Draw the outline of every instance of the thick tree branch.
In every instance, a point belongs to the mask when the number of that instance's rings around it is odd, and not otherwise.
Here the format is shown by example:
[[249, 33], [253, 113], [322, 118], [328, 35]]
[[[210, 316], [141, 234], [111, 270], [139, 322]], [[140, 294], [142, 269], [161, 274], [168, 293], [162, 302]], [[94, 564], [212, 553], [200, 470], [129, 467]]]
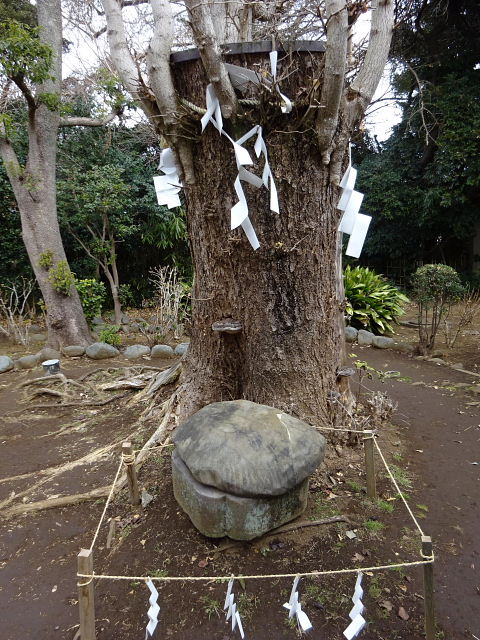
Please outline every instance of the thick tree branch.
[[102, 118], [80, 117], [69, 117], [61, 118], [59, 124], [60, 127], [78, 126], [93, 127], [99, 127], [104, 126], [112, 121], [116, 118], [118, 114], [117, 112], [113, 112]]
[[189, 14], [192, 31], [207, 75], [214, 88], [220, 103], [223, 115], [227, 118], [232, 117], [236, 112], [237, 102], [234, 90], [227, 72], [221, 58], [221, 53], [214, 27], [211, 13], [206, 0], [186, 0], [185, 3]]
[[381, 78], [388, 58], [394, 23], [394, 0], [372, 0], [372, 17], [369, 44], [362, 67], [350, 86], [347, 93], [349, 126], [353, 127], [362, 116], [371, 100]]
[[154, 32], [148, 48], [146, 58], [148, 69], [150, 84], [156, 99], [165, 126], [168, 130], [176, 124], [176, 95], [170, 69], [170, 55], [174, 37], [174, 31], [173, 18], [170, 4], [168, 0], [151, 0], [151, 5], [154, 22]]
[[149, 118], [158, 116], [154, 103], [148, 94], [147, 90], [128, 45], [123, 22], [121, 4], [116, 0], [102, 0], [107, 24], [107, 34], [111, 56], [116, 69], [122, 81], [126, 88], [142, 109]]
[[327, 0], [326, 4], [327, 14], [327, 36], [324, 77], [320, 103], [321, 107], [317, 121], [317, 133], [319, 146], [324, 164], [329, 165], [332, 148], [332, 141], [337, 128], [341, 99], [343, 94], [346, 65], [348, 34], [348, 14], [345, 0]]

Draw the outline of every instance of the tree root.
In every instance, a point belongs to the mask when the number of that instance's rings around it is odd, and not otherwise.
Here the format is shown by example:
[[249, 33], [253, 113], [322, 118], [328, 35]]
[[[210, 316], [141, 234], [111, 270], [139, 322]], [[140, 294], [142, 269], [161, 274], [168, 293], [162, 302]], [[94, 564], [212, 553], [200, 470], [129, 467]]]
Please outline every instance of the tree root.
[[84, 402], [80, 401], [76, 402], [69, 402], [54, 404], [38, 404], [30, 405], [27, 409], [62, 409], [68, 407], [97, 407], [104, 406], [114, 401], [125, 397], [129, 392], [121, 394], [116, 394], [116, 395], [101, 401], [91, 402]]
[[[119, 445], [121, 442], [116, 442], [79, 459], [57, 467], [3, 479], [0, 482], [5, 482], [28, 477], [39, 474], [47, 476], [26, 490], [3, 501], [0, 505], [2, 509], [1, 515], [5, 520], [23, 514], [30, 513], [52, 508], [63, 507], [86, 501], [93, 500], [107, 496], [111, 489], [111, 485], [103, 486], [85, 493], [64, 496], [28, 503], [17, 504], [6, 509], [4, 507], [8, 505], [14, 500], [22, 497], [34, 491], [54, 477], [77, 466], [93, 462], [106, 452]], [[159, 442], [166, 435], [173, 405], [177, 397], [177, 391], [162, 405], [161, 414], [163, 418], [159, 426], [137, 454], [136, 459], [136, 465], [137, 471], [150, 453], [149, 449]], [[121, 474], [115, 486], [115, 494], [123, 488], [127, 480], [126, 474]]]
[[[331, 524], [338, 522], [346, 522], [347, 524], [351, 524], [350, 519], [344, 515], [339, 515], [323, 519], [311, 521], [305, 521], [283, 525], [264, 534], [260, 539], [296, 530], [296, 529], [322, 525]], [[244, 543], [241, 541], [237, 541], [219, 547], [212, 552], [214, 554], [229, 550]], [[258, 538], [252, 542], [258, 542]]]

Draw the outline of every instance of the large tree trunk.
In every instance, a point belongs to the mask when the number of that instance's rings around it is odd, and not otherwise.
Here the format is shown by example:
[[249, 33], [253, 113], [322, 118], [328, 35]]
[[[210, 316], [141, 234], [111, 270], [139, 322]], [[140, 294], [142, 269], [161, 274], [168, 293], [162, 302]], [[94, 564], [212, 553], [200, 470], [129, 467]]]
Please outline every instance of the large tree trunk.
[[[336, 265], [338, 213], [336, 209], [339, 188], [331, 184], [328, 170], [322, 163], [316, 139], [311, 130], [293, 134], [303, 113], [297, 112], [283, 116], [278, 108], [264, 133], [278, 192], [281, 212], [277, 215], [269, 210], [269, 193], [263, 188], [258, 190], [243, 183], [253, 224], [262, 247], [254, 252], [241, 229], [230, 231], [230, 208], [237, 200], [233, 187], [237, 172], [232, 145], [210, 125], [195, 145], [194, 163], [196, 183], [186, 186], [189, 233], [195, 272], [192, 306], [191, 346], [185, 365], [185, 379], [189, 389], [183, 398], [182, 415], [188, 415], [211, 402], [241, 398], [272, 405], [317, 424], [330, 421], [329, 392], [337, 390], [336, 370], [341, 361], [342, 323], [338, 321], [344, 302], [338, 299]], [[198, 105], [203, 105], [206, 80], [200, 62], [193, 61], [176, 66], [176, 80], [179, 93]], [[289, 63], [298, 67], [281, 89], [289, 96], [295, 96], [306, 81], [305, 74], [312, 74], [312, 55], [298, 54]], [[232, 335], [211, 330], [213, 323], [229, 318], [241, 322], [242, 332]], [[232, 138], [238, 138], [261, 120], [258, 111], [235, 124], [237, 132], [229, 131]], [[248, 56], [246, 63], [250, 68], [265, 57]], [[315, 73], [321, 63], [321, 56], [316, 54]], [[254, 159], [253, 137], [249, 149]], [[252, 170], [261, 175], [262, 165]], [[228, 60], [238, 64], [241, 59]]]

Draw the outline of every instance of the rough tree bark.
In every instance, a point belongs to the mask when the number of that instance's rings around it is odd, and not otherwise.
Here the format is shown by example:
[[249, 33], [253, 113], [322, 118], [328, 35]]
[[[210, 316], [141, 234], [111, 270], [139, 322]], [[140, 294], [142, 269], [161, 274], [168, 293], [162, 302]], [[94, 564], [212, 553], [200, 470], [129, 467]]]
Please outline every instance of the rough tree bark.
[[[327, 0], [325, 20], [327, 39], [325, 55], [298, 54], [284, 57], [280, 89], [296, 103], [292, 114], [282, 115], [273, 91], [267, 99], [256, 94], [260, 105], [241, 106], [225, 71], [219, 45], [228, 30], [214, 29], [219, 15], [212, 7], [242, 4], [185, 0], [201, 60], [172, 66], [175, 95], [154, 88], [156, 102], [165, 106], [159, 113], [177, 113], [176, 136], [170, 135], [168, 122], [163, 127], [170, 145], [175, 149], [184, 185], [190, 240], [195, 272], [192, 306], [191, 346], [185, 364], [184, 381], [187, 391], [182, 397], [181, 413], [183, 417], [212, 401], [243, 398], [275, 406], [315, 423], [328, 421], [332, 417], [327, 395], [336, 389], [336, 368], [341, 364], [343, 340], [343, 298], [340, 275], [337, 269], [339, 180], [346, 165], [349, 136], [373, 96], [388, 55], [393, 24], [393, 0], [374, 0], [370, 44], [361, 69], [350, 85], [347, 80], [348, 30], [347, 0]], [[229, 232], [230, 207], [237, 201], [232, 187], [237, 172], [231, 144], [210, 126], [200, 137], [197, 114], [186, 114], [182, 97], [202, 107], [207, 83], [213, 83], [227, 121], [224, 126], [233, 139], [237, 139], [256, 123], [263, 126], [271, 166], [279, 192], [280, 216], [269, 212], [267, 191], [245, 187], [251, 217], [262, 247], [254, 253], [241, 231]], [[104, 0], [112, 59], [127, 87], [133, 71], [139, 72], [130, 53], [130, 77], [121, 73], [126, 61], [115, 54], [127, 46], [118, 25], [120, 6], [118, 0]], [[213, 323], [228, 319], [238, 320], [243, 329], [235, 335], [211, 330]], [[259, 64], [268, 70], [265, 57], [240, 56], [230, 62], [256, 69]], [[160, 0], [150, 0], [155, 17], [155, 7], [166, 4]], [[161, 118], [152, 119], [158, 131], [162, 129]], [[236, 40], [242, 40], [239, 20]], [[163, 25], [156, 22], [156, 38]]]

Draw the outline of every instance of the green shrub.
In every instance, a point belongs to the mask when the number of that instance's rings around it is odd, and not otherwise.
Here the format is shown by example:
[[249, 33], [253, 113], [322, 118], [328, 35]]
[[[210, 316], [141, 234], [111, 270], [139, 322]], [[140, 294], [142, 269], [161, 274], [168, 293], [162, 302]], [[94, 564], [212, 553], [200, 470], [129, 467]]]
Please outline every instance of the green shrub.
[[433, 350], [436, 337], [441, 321], [446, 319], [452, 305], [464, 295], [465, 289], [461, 283], [460, 276], [453, 268], [443, 264], [428, 264], [417, 269], [412, 279], [412, 296], [418, 307], [419, 341], [420, 350], [424, 353], [428, 353]]
[[403, 314], [402, 304], [408, 302], [408, 298], [394, 286], [390, 284], [381, 276], [372, 271], [367, 267], [358, 267], [351, 268], [349, 264], [344, 270], [344, 278], [345, 296], [347, 301], [346, 312], [349, 317], [349, 323], [356, 328], [366, 329], [378, 334], [389, 332], [394, 333], [392, 323], [396, 321], [399, 316]]
[[101, 315], [102, 308], [106, 295], [106, 289], [104, 283], [98, 281], [94, 279], [84, 279], [80, 280], [76, 280], [75, 285], [79, 294], [81, 302], [88, 325], [92, 328], [92, 322], [95, 317]]
[[66, 296], [70, 296], [72, 287], [75, 283], [75, 277], [70, 269], [66, 260], [60, 260], [56, 265], [51, 267], [49, 270], [48, 280], [56, 291]]
[[116, 347], [120, 345], [122, 341], [119, 332], [121, 328], [117, 325], [105, 325], [105, 326], [100, 333], [99, 340], [102, 342], [104, 342]]
[[44, 269], [48, 271], [53, 265], [54, 257], [54, 253], [50, 250], [46, 250], [40, 254], [40, 257], [38, 261], [38, 265]]

